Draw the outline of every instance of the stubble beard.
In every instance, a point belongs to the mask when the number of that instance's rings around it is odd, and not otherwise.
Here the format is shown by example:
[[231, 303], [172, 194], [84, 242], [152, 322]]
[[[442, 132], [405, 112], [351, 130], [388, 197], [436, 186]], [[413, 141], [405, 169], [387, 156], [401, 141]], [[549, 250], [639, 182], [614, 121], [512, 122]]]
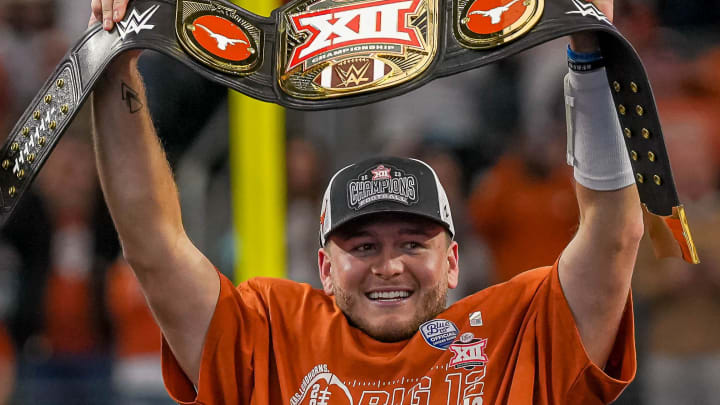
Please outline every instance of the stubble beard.
[[446, 309], [448, 287], [446, 278], [420, 298], [418, 307], [413, 317], [409, 320], [402, 323], [394, 322], [387, 322], [378, 325], [361, 315], [362, 309], [357, 304], [356, 298], [333, 281], [333, 292], [336, 303], [351, 324], [375, 339], [382, 342], [395, 342], [410, 339], [418, 330], [420, 325], [434, 317]]

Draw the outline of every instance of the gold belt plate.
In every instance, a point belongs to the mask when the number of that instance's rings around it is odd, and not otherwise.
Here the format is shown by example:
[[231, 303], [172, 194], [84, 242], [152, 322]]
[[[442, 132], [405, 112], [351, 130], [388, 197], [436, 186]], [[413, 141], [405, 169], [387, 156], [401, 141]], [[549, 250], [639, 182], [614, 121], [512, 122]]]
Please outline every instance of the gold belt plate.
[[491, 49], [512, 41], [522, 36], [535, 26], [542, 16], [544, 8], [544, 0], [453, 0], [453, 31], [456, 38], [462, 46], [472, 49]]
[[223, 72], [241, 76], [253, 73], [261, 64], [263, 55], [262, 44], [262, 31], [246, 20], [234, 9], [218, 2], [199, 0], [178, 0], [176, 15], [176, 33], [182, 47], [197, 60], [211, 68]]
[[428, 68], [437, 53], [438, 19], [438, 0], [305, 0], [286, 10], [280, 21], [277, 72], [280, 87], [288, 94], [305, 99], [325, 99], [363, 93], [401, 84], [416, 77]]

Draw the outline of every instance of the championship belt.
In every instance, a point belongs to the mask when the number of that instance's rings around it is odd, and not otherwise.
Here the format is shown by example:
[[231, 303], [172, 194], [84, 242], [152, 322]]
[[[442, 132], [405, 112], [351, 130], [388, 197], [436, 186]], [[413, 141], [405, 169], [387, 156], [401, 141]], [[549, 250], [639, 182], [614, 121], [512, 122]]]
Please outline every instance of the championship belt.
[[273, 11], [269, 18], [261, 17], [221, 0], [131, 0], [125, 18], [108, 33], [98, 24], [90, 28], [67, 54], [14, 127], [0, 153], [0, 224], [5, 222], [111, 60], [126, 49], [151, 49], [177, 59], [204, 77], [254, 98], [295, 109], [318, 110], [359, 106], [404, 94], [433, 80], [489, 64], [562, 36], [589, 30], [597, 32], [606, 66], [607, 75], [653, 241], [659, 256], [681, 256], [689, 262], [699, 262], [682, 206], [679, 202], [653, 96], [644, 68], [632, 46], [596, 7], [581, 0], [295, 0]]

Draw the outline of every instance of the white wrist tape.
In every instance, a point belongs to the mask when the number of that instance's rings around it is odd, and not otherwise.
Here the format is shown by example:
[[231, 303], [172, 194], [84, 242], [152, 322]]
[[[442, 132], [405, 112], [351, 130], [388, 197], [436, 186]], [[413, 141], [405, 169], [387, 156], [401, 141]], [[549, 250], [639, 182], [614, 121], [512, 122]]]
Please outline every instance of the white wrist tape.
[[566, 117], [568, 137], [567, 144], [567, 163], [574, 167], [574, 176], [577, 182], [590, 189], [601, 191], [617, 190], [634, 183], [634, 176], [607, 80], [605, 69], [600, 69], [582, 73], [570, 71], [565, 77], [565, 91]]

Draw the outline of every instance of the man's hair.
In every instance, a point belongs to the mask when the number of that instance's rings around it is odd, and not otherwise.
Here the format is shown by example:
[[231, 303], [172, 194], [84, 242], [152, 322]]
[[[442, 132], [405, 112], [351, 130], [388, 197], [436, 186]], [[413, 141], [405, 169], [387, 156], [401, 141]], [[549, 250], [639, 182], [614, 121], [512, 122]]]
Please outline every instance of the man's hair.
[[443, 229], [446, 240], [446, 247], [449, 247], [453, 241], [453, 237], [445, 226], [436, 221], [417, 215], [406, 213], [388, 212], [390, 213], [378, 213], [357, 218], [346, 223], [331, 232], [328, 236], [323, 246], [326, 250], [333, 236], [338, 235], [341, 237], [346, 236], [351, 233], [351, 230], [359, 228], [371, 223], [378, 222], [383, 222], [389, 219], [406, 221], [418, 224], [437, 225]]

